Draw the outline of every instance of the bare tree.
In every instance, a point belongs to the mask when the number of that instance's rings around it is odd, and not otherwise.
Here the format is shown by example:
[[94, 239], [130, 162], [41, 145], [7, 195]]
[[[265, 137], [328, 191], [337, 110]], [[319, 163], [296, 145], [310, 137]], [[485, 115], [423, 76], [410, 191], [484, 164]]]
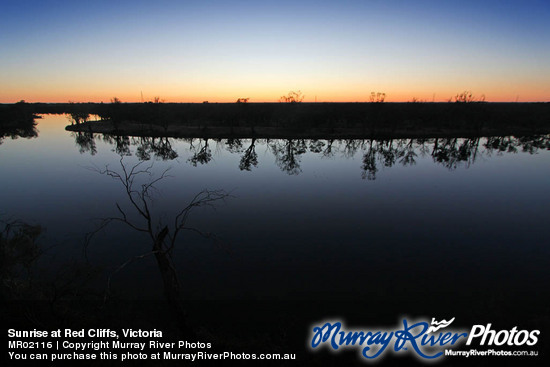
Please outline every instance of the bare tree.
[[371, 94], [369, 98], [369, 101], [372, 103], [382, 103], [385, 101], [386, 95], [385, 93], [377, 92], [371, 92]]
[[[155, 184], [167, 177], [168, 168], [155, 178], [151, 170], [152, 164], [146, 167], [142, 166], [142, 161], [127, 169], [121, 157], [120, 161], [121, 171], [112, 170], [107, 166], [103, 169], [92, 168], [92, 170], [112, 178], [121, 183], [124, 188], [132, 212], [137, 215], [137, 219], [132, 219], [130, 213], [117, 202], [116, 206], [119, 215], [102, 219], [97, 229], [86, 236], [86, 246], [88, 246], [93, 235], [113, 222], [120, 222], [137, 231], [147, 234], [150, 239], [152, 247], [150, 252], [133, 257], [121, 265], [115, 272], [116, 273], [130, 263], [154, 254], [162, 278], [165, 296], [170, 306], [175, 312], [180, 329], [191, 336], [192, 332], [186, 321], [184, 305], [181, 295], [181, 286], [172, 259], [172, 255], [178, 236], [184, 231], [191, 231], [206, 237], [212, 237], [212, 235], [201, 231], [193, 227], [187, 226], [187, 221], [194, 208], [206, 206], [213, 206], [216, 202], [226, 199], [230, 195], [222, 190], [204, 190], [195, 195], [189, 204], [180, 210], [174, 218], [171, 225], [165, 225], [160, 222], [155, 226], [155, 219], [151, 210], [152, 198], [152, 192], [156, 189]], [[136, 179], [140, 176], [149, 176], [147, 183], [136, 184]], [[107, 291], [109, 291], [111, 277], [109, 277]]]
[[305, 96], [303, 95], [301, 91], [296, 92], [292, 91], [291, 91], [285, 96], [281, 96], [279, 100], [279, 102], [292, 103], [298, 103], [302, 102]]

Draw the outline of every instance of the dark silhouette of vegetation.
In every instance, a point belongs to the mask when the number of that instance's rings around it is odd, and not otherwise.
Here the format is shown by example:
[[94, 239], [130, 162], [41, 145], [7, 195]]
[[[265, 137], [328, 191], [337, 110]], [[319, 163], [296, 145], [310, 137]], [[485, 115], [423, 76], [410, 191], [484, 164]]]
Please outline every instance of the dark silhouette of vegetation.
[[307, 152], [307, 147], [304, 139], [297, 139], [295, 140], [287, 139], [285, 140], [278, 140], [270, 141], [269, 145], [275, 157], [276, 163], [282, 171], [290, 175], [296, 175], [301, 172], [300, 163], [302, 155]]
[[188, 161], [195, 167], [199, 164], [203, 165], [209, 163], [212, 159], [212, 154], [208, 143], [208, 139], [204, 139], [204, 145], [202, 142], [203, 139], [200, 139], [198, 147], [195, 147], [191, 141], [190, 149], [195, 152], [192, 156]]
[[385, 101], [386, 95], [385, 93], [377, 92], [371, 92], [371, 94], [369, 98], [369, 102], [374, 103], [382, 103]]
[[475, 97], [471, 91], [464, 91], [460, 93], [459, 93], [450, 100], [459, 103], [485, 102], [485, 95], [481, 95], [480, 97]]
[[[52, 275], [46, 276], [38, 265], [38, 261], [47, 253], [48, 248], [43, 249], [40, 240], [45, 230], [42, 226], [30, 224], [20, 220], [1, 220], [0, 221], [0, 298], [4, 301], [39, 300], [47, 302], [49, 315], [65, 320], [69, 317], [82, 319], [82, 312], [71, 307], [70, 303], [76, 300], [92, 300], [96, 294], [88, 288], [88, 284], [95, 276], [97, 270], [87, 264], [74, 261], [65, 265]], [[33, 314], [35, 310], [24, 309], [26, 317], [32, 317], [34, 323], [39, 322]]]
[[16, 299], [27, 296], [31, 291], [34, 278], [32, 272], [33, 266], [42, 252], [37, 243], [37, 241], [43, 230], [42, 226], [36, 225], [32, 225], [16, 220], [0, 220], [0, 225], [2, 229], [0, 232], [0, 271], [1, 279], [2, 299]]
[[290, 91], [287, 96], [282, 96], [279, 98], [279, 102], [290, 103], [298, 103], [302, 102], [305, 96], [303, 95], [301, 91], [293, 92], [295, 91]]
[[239, 168], [242, 172], [242, 170], [250, 171], [252, 166], [257, 168], [258, 162], [258, 156], [255, 150], [255, 145], [256, 139], [252, 139], [249, 147], [245, 150], [243, 155], [242, 156], [240, 161]]
[[248, 102], [250, 98], [238, 98], [236, 102], [237, 103], [248, 103]]
[[34, 112], [33, 106], [23, 101], [10, 105], [0, 105], [0, 143], [1, 145], [5, 137], [9, 137], [12, 139], [16, 139], [20, 137], [27, 138], [34, 138], [38, 136], [38, 132], [36, 129], [36, 125], [35, 121], [38, 117]]
[[243, 139], [240, 139], [230, 138], [225, 141], [226, 150], [232, 153], [239, 153], [243, 151]]
[[68, 102], [73, 105], [71, 109], [71, 112], [69, 112], [69, 119], [71, 122], [71, 124], [79, 125], [80, 123], [84, 123], [89, 120], [90, 114], [87, 110], [85, 105], [79, 104], [75, 104], [71, 102]]
[[[316, 129], [328, 135], [346, 129], [355, 136], [371, 132], [377, 136], [388, 135], [399, 137], [434, 137], [433, 131], [444, 130], [444, 135], [474, 135], [515, 134], [519, 135], [547, 133], [550, 129], [550, 103], [423, 103], [419, 100], [414, 103], [386, 103], [384, 98], [384, 109], [377, 103], [246, 103], [246, 109], [239, 103], [123, 103], [117, 98], [113, 98], [113, 103], [21, 103], [0, 106], [0, 129], [15, 121], [32, 123], [37, 114], [62, 113], [78, 116], [99, 116], [101, 120], [84, 122], [82, 117], [76, 119], [81, 125], [69, 126], [67, 130], [88, 130], [116, 135], [155, 135], [189, 137], [217, 137], [219, 128], [235, 128], [235, 133], [231, 137], [251, 137], [259, 128], [293, 129], [297, 130]], [[476, 97], [470, 92], [463, 92], [448, 101], [482, 101], [483, 97]], [[297, 101], [303, 98], [284, 96], [286, 101]], [[239, 129], [250, 128], [243, 136], [237, 136]], [[382, 101], [382, 96], [375, 94], [372, 101]], [[268, 137], [262, 133], [255, 137]], [[183, 132], [198, 129], [190, 134]], [[271, 137], [284, 137], [282, 131], [279, 136]]]
[[[165, 224], [154, 213], [152, 209], [153, 198], [152, 194], [156, 189], [156, 184], [166, 178], [168, 170], [163, 171], [158, 177], [154, 177], [152, 171], [152, 164], [144, 168], [143, 161], [127, 168], [121, 157], [120, 162], [121, 170], [117, 171], [107, 167], [93, 170], [103, 175], [109, 176], [121, 184], [124, 188], [128, 205], [115, 204], [119, 215], [103, 219], [96, 230], [88, 234], [86, 238], [87, 247], [97, 232], [114, 222], [121, 223], [136, 231], [143, 233], [148, 237], [151, 243], [151, 252], [133, 257], [121, 265], [115, 273], [121, 270], [131, 262], [150, 256], [155, 257], [162, 279], [165, 298], [172, 309], [176, 318], [176, 323], [184, 335], [193, 336], [194, 332], [188, 324], [181, 289], [181, 285], [172, 258], [172, 254], [180, 234], [187, 231], [199, 234], [204, 237], [211, 237], [211, 234], [203, 232], [186, 224], [190, 215], [197, 207], [213, 206], [218, 202], [226, 199], [230, 195], [221, 190], [204, 190], [195, 195], [190, 202], [182, 207], [172, 220], [172, 224]], [[146, 181], [138, 184], [138, 182], [142, 176], [149, 177]], [[109, 277], [106, 297], [110, 288], [111, 277]]]
[[140, 137], [139, 140], [139, 144], [137, 148], [136, 156], [141, 160], [147, 160], [151, 159], [151, 154], [163, 160], [172, 160], [177, 158], [178, 156], [177, 152], [172, 148], [171, 139], [164, 137]]
[[[363, 154], [362, 164], [363, 178], [375, 179], [380, 166], [391, 167], [397, 164], [404, 166], [414, 166], [419, 157], [431, 156], [434, 162], [453, 170], [462, 165], [467, 168], [482, 156], [488, 157], [495, 152], [498, 154], [523, 152], [531, 154], [550, 149], [550, 135], [529, 135], [520, 137], [506, 136], [460, 138], [456, 137], [426, 138], [332, 139], [253, 139], [184, 139], [189, 145], [189, 149], [192, 153], [187, 162], [193, 166], [208, 164], [213, 159], [209, 141], [217, 141], [219, 149], [225, 149], [231, 153], [240, 155], [239, 170], [249, 171], [258, 166], [257, 143], [267, 146], [275, 158], [275, 162], [282, 171], [291, 175], [301, 174], [301, 156], [308, 152], [327, 158], [338, 156], [351, 159], [359, 153]], [[178, 153], [173, 149], [174, 139], [165, 137], [144, 137], [104, 136], [103, 140], [113, 145], [113, 150], [120, 155], [130, 155], [130, 145], [137, 146], [135, 156], [144, 161], [156, 157], [163, 160], [172, 160], [178, 157]], [[83, 133], [75, 137], [81, 153], [89, 152], [93, 155], [97, 152], [92, 135]]]
[[409, 102], [414, 103], [425, 103], [428, 102], [424, 99], [421, 99], [416, 97], [412, 97], [411, 101]]
[[75, 140], [75, 143], [79, 148], [80, 155], [89, 152], [92, 156], [96, 154], [97, 150], [94, 134], [90, 132], [72, 132], [73, 136]]
[[427, 137], [461, 135], [465, 136], [538, 134], [550, 131], [550, 104], [540, 103], [506, 103], [502, 104], [486, 103], [306, 103], [248, 103], [244, 109], [242, 103], [179, 104], [167, 103], [130, 103], [65, 105], [61, 106], [34, 106], [33, 109], [48, 112], [71, 112], [72, 108], [84, 109], [91, 115], [98, 115], [102, 119], [67, 127], [71, 131], [84, 130], [115, 135], [191, 137], [265, 137], [280, 138], [301, 131], [304, 137], [378, 137], [382, 136], [407, 137]]
[[[130, 150], [130, 147], [132, 144], [130, 137], [126, 136], [115, 135], [111, 135], [105, 134], [107, 135], [103, 135], [103, 141], [108, 143], [114, 146], [113, 150], [117, 155], [122, 156], [131, 156], [132, 154]], [[137, 151], [135, 156], [139, 156]], [[139, 145], [138, 150], [139, 152]]]

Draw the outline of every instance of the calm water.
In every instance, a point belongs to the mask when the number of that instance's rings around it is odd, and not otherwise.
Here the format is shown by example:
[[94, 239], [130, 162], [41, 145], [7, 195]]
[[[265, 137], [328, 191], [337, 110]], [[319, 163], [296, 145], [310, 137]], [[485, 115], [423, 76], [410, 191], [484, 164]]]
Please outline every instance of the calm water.
[[[141, 168], [148, 167], [156, 178], [167, 168], [169, 176], [157, 182], [151, 205], [155, 226], [161, 228], [172, 223], [176, 214], [202, 189], [225, 190], [232, 197], [192, 212], [187, 225], [216, 235], [216, 240], [206, 239], [191, 230], [180, 233], [173, 259], [187, 299], [367, 299], [374, 296], [393, 299], [418, 294], [466, 296], [481, 293], [487, 303], [504, 293], [521, 292], [529, 297], [546, 288], [549, 281], [550, 155], [547, 138], [501, 138], [373, 141], [249, 140], [231, 141], [93, 137], [66, 132], [67, 117], [52, 115], [39, 120], [37, 139], [5, 139], [0, 146], [0, 197], [2, 218], [13, 218], [44, 227], [39, 243], [45, 251], [36, 265], [41, 278], [53, 281], [88, 262], [96, 271], [89, 285], [93, 289], [104, 289], [108, 275], [132, 257], [151, 252], [151, 241], [147, 235], [115, 222], [96, 234], [85, 251], [85, 234], [96, 229], [100, 219], [118, 215], [117, 202], [132, 220], [139, 221], [120, 182], [97, 172], [107, 167], [121, 173], [121, 161], [127, 169], [142, 161]], [[111, 277], [111, 288], [123, 297], [162, 298], [160, 274], [153, 256], [130, 263]], [[150, 179], [141, 174], [136, 184]]]

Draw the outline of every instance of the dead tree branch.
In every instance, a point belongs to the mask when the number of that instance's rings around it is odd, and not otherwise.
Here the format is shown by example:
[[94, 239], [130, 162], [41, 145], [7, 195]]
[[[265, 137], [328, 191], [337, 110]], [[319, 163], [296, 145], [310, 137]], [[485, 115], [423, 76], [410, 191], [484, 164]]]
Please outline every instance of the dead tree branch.
[[[167, 225], [160, 224], [157, 228], [153, 228], [154, 216], [151, 210], [151, 204], [153, 200], [152, 192], [157, 189], [155, 185], [168, 176], [169, 169], [164, 170], [157, 178], [152, 172], [153, 164], [143, 167], [143, 160], [130, 168], [125, 165], [122, 157], [120, 161], [121, 170], [117, 171], [106, 166], [103, 170], [96, 167], [90, 169], [95, 172], [111, 177], [121, 183], [124, 189], [131, 208], [135, 210], [139, 219], [131, 219], [127, 211], [115, 202], [119, 215], [102, 219], [96, 229], [85, 236], [85, 252], [93, 236], [113, 222], [123, 223], [134, 230], [148, 234], [152, 242], [152, 248], [150, 252], [141, 255], [135, 256], [121, 264], [114, 272], [109, 275], [104, 299], [106, 300], [110, 290], [112, 277], [131, 263], [154, 254], [162, 277], [165, 297], [175, 311], [181, 330], [187, 333], [192, 333], [187, 324], [181, 296], [181, 287], [172, 258], [172, 251], [176, 244], [178, 236], [184, 230], [197, 233], [204, 237], [211, 238], [211, 234], [186, 225], [189, 216], [196, 207], [215, 207], [216, 202], [223, 201], [231, 195], [222, 190], [203, 190], [194, 196], [190, 203], [178, 212], [174, 218], [172, 228]], [[137, 184], [139, 176], [150, 176], [148, 181], [139, 185]]]

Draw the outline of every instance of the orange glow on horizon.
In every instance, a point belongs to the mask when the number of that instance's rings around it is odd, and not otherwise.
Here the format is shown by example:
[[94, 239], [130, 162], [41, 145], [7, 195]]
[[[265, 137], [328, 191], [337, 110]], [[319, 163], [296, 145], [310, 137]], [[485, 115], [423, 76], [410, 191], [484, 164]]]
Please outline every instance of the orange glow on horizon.
[[[112, 98], [116, 97], [124, 103], [132, 103], [149, 102], [154, 100], [154, 98], [137, 98], [133, 95], [113, 94], [112, 97], [73, 98], [50, 96], [33, 95], [26, 98], [17, 97], [13, 98], [3, 98], [0, 103], [6, 104], [15, 103], [23, 100], [28, 103], [66, 103], [70, 102], [79, 103], [110, 103]], [[231, 97], [227, 97], [217, 96], [216, 98], [170, 97], [165, 97], [159, 95], [161, 102], [168, 103], [201, 103], [205, 102], [214, 103], [232, 103], [236, 102], [238, 98], [249, 98], [249, 103], [270, 103], [279, 102], [280, 96], [276, 98], [268, 98], [258, 99], [253, 96], [247, 95]], [[411, 102], [447, 102], [450, 100], [454, 101], [454, 97], [457, 93], [444, 95], [434, 94], [430, 95], [414, 94], [408, 94], [392, 95], [387, 93], [384, 102], [392, 103]], [[322, 94], [316, 95], [305, 95], [303, 102], [310, 103], [316, 102], [321, 103], [355, 103], [370, 102], [370, 93], [359, 96], [327, 96]], [[485, 102], [533, 102], [550, 103], [550, 98], [534, 95], [523, 95], [519, 94], [515, 96], [509, 95], [492, 97], [485, 94]], [[482, 94], [474, 94], [478, 99]], [[281, 92], [281, 96], [287, 94]]]
[[0, 103], [13, 103], [23, 100], [32, 103], [40, 102], [47, 103], [87, 102], [98, 103], [109, 103], [115, 96], [123, 102], [134, 103], [142, 102], [142, 92], [144, 102], [153, 101], [157, 96], [162, 101], [169, 103], [201, 103], [205, 101], [213, 103], [233, 103], [239, 98], [250, 98], [249, 103], [278, 102], [280, 97], [288, 94], [290, 90], [296, 91], [300, 90], [305, 96], [303, 102], [369, 102], [371, 92], [377, 92], [386, 93], [385, 102], [410, 102], [414, 100], [426, 102], [447, 102], [459, 93], [470, 90], [476, 99], [484, 95], [487, 102], [550, 102], [550, 87], [538, 87], [531, 85], [522, 85], [516, 88], [475, 89], [442, 87], [431, 89], [428, 85], [414, 90], [404, 89], [397, 86], [390, 88], [376, 87], [370, 88], [360, 85], [343, 86], [331, 88], [327, 83], [319, 83], [312, 88], [269, 88], [255, 89], [245, 86], [232, 89], [219, 87], [185, 88], [188, 92], [181, 92], [175, 85], [164, 89], [157, 86], [151, 91], [132, 88], [132, 92], [122, 88], [110, 91], [106, 91], [102, 88], [86, 90], [80, 88], [72, 90], [67, 89], [61, 90], [39, 86], [35, 88], [21, 88], [0, 91]]

